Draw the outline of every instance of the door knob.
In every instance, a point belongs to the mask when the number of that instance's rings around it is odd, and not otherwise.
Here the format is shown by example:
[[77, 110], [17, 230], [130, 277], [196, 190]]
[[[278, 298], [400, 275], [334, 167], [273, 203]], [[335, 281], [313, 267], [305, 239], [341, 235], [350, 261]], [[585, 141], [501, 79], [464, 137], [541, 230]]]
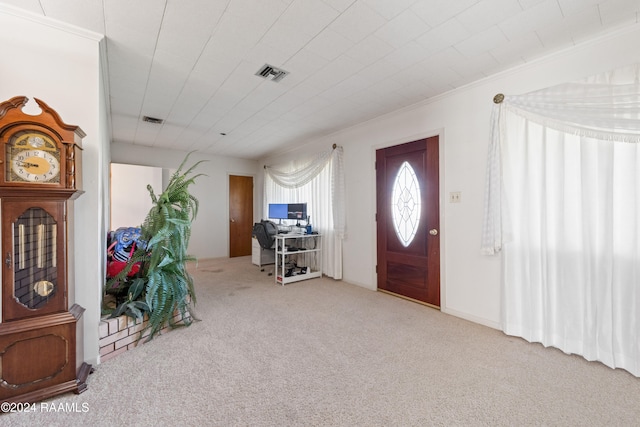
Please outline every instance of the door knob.
[[434, 228], [434, 229], [429, 230], [429, 234], [435, 236], [438, 234], [438, 230]]
[[233, 223], [235, 223], [235, 219], [233, 218], [232, 218], [229, 220]]

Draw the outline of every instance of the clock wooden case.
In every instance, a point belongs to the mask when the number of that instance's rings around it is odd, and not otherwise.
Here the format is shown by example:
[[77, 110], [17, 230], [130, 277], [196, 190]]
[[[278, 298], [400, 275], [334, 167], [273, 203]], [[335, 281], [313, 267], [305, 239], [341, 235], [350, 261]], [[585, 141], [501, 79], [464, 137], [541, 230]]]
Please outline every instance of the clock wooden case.
[[86, 379], [92, 367], [83, 362], [81, 320], [84, 309], [76, 304], [69, 305], [74, 293], [68, 282], [68, 260], [74, 254], [66, 237], [72, 227], [67, 215], [73, 200], [81, 194], [81, 141], [85, 134], [79, 127], [65, 124], [54, 110], [40, 100], [35, 100], [42, 112], [38, 115], [25, 114], [23, 108], [29, 100], [22, 95], [0, 103], [0, 197], [2, 277], [0, 339], [0, 401], [19, 402], [32, 402], [70, 391], [81, 392], [86, 389]]

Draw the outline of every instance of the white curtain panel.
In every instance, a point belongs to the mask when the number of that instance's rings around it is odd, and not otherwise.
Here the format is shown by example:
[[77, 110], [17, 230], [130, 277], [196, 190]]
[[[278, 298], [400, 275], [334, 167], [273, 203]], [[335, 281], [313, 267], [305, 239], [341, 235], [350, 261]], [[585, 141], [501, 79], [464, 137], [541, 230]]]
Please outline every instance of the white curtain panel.
[[335, 279], [342, 279], [342, 242], [345, 231], [345, 202], [343, 152], [343, 147], [336, 148], [315, 155], [308, 159], [299, 160], [286, 165], [265, 166], [264, 193], [264, 201], [263, 212], [267, 213], [268, 203], [307, 203], [307, 209], [314, 231], [318, 231], [322, 236], [322, 256], [323, 264], [322, 269], [324, 274]]
[[492, 139], [489, 152], [482, 251], [487, 254], [503, 253], [502, 300], [502, 327], [504, 332], [601, 362], [608, 366], [623, 368], [640, 377], [640, 166], [640, 68], [637, 64], [586, 79], [519, 96], [506, 96], [501, 104], [495, 104], [492, 122]]

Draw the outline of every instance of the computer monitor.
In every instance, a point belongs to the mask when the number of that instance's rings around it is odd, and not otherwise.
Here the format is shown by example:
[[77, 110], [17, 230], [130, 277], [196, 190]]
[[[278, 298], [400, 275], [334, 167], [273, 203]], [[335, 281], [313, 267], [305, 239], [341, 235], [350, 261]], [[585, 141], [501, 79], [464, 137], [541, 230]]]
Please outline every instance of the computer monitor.
[[280, 220], [284, 219], [288, 219], [288, 204], [268, 204], [268, 219], [276, 219]]
[[288, 205], [288, 215], [287, 219], [303, 220], [307, 220], [307, 203], [293, 203]]

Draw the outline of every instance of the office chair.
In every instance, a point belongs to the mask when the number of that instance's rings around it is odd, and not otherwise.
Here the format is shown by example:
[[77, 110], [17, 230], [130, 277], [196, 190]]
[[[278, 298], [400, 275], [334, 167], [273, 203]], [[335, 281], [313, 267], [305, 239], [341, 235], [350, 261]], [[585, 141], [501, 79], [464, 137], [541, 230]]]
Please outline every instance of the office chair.
[[[270, 221], [262, 220], [261, 222], [255, 223], [253, 227], [252, 234], [258, 241], [261, 248], [266, 249], [273, 250], [274, 245], [275, 241], [275, 235], [279, 233], [276, 224]], [[273, 274], [272, 270], [269, 275]], [[263, 269], [260, 271], [264, 271], [264, 267]]]

